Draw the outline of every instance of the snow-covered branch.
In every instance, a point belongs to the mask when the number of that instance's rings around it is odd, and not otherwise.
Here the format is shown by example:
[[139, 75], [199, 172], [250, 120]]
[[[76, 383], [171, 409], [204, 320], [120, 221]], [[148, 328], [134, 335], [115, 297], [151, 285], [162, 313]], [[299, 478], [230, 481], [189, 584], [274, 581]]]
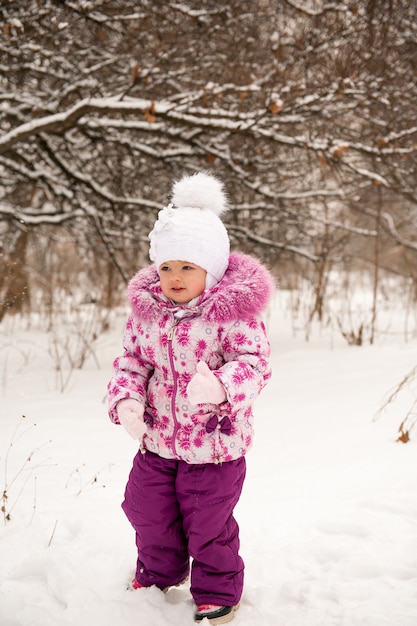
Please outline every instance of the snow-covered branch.
[[[345, 12], [349, 9], [347, 8], [344, 3], [339, 2], [335, 3], [331, 2], [319, 2], [319, 8], [310, 8], [307, 2], [297, 2], [294, 0], [285, 0], [288, 5], [292, 7], [298, 11], [307, 15], [316, 17], [321, 15], [327, 11], [341, 11]], [[314, 3], [316, 5], [318, 4]]]
[[140, 99], [121, 100], [117, 97], [111, 98], [90, 98], [82, 100], [66, 111], [45, 116], [35, 120], [26, 123], [19, 126], [0, 137], [0, 153], [3, 153], [16, 143], [43, 132], [56, 133], [62, 132], [71, 128], [76, 124], [79, 119], [88, 114], [93, 113], [105, 113], [112, 112], [117, 113], [145, 114], [150, 111], [152, 115], [165, 114], [173, 106], [167, 102], [160, 102], [156, 103], [150, 100]]
[[84, 216], [86, 215], [81, 209], [77, 208], [67, 212], [45, 210], [43, 211], [37, 211], [31, 207], [18, 207], [10, 205], [0, 200], [0, 216], [9, 221], [15, 221], [24, 226], [37, 226], [41, 224], [57, 226]]
[[265, 237], [258, 235], [248, 228], [231, 224], [227, 224], [227, 227], [230, 233], [236, 233], [242, 235], [242, 234], [250, 241], [269, 247], [291, 252], [297, 255], [305, 258], [313, 262], [318, 262], [319, 257], [300, 247], [285, 243], [281, 243]]

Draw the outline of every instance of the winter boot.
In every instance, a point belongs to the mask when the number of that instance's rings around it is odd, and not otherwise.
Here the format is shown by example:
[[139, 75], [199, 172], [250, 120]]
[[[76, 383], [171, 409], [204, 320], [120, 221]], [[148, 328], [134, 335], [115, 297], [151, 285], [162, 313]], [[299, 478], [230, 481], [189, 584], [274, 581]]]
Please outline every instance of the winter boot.
[[195, 614], [194, 618], [197, 623], [207, 617], [210, 624], [215, 626], [228, 623], [233, 620], [235, 611], [239, 608], [239, 605], [235, 606], [222, 606], [214, 604], [202, 604], [199, 605]]

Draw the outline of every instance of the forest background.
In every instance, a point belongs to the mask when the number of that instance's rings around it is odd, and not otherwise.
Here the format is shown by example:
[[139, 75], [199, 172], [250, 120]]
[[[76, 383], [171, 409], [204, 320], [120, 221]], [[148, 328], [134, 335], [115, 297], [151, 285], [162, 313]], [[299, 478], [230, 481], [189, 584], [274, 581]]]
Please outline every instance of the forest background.
[[[379, 313], [388, 304], [403, 307], [405, 336], [416, 336], [417, 265], [416, 114], [417, 91], [417, 3], [413, 0], [350, 0], [345, 2], [318, 0], [269, 0], [189, 1], [22, 0], [2, 3], [0, 10], [0, 320], [13, 313], [34, 314], [52, 329], [69, 311], [78, 328], [80, 347], [73, 364], [79, 367], [96, 337], [109, 325], [108, 311], [123, 301], [126, 282], [148, 261], [148, 236], [159, 210], [167, 204], [173, 179], [204, 168], [222, 177], [232, 204], [226, 220], [233, 248], [256, 254], [271, 268], [281, 289], [290, 290], [294, 325], [308, 336], [311, 322], [333, 326], [352, 344], [374, 343], [386, 329]], [[78, 310], [87, 303], [94, 305], [94, 319], [77, 318]]]

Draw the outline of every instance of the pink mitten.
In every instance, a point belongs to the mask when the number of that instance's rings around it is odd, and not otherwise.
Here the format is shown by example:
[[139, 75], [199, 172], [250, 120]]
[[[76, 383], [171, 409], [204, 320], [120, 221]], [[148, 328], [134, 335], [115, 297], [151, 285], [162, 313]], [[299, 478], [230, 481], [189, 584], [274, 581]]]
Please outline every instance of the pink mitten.
[[119, 421], [132, 438], [141, 440], [146, 431], [146, 426], [143, 420], [144, 406], [139, 401], [129, 398], [120, 401], [117, 405], [117, 413]]
[[197, 365], [197, 371], [188, 384], [187, 389], [188, 398], [192, 404], [196, 405], [205, 403], [220, 404], [226, 400], [226, 394], [223, 386], [220, 381], [209, 368], [205, 362], [201, 361]]

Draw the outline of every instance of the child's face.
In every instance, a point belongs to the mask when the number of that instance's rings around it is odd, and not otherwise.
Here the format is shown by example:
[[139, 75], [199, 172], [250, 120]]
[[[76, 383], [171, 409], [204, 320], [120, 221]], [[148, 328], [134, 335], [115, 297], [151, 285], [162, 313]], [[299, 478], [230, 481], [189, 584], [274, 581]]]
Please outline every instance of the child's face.
[[172, 260], [161, 264], [159, 268], [161, 289], [164, 295], [178, 304], [185, 304], [201, 294], [205, 290], [206, 271], [202, 268], [190, 262], [179, 260]]

